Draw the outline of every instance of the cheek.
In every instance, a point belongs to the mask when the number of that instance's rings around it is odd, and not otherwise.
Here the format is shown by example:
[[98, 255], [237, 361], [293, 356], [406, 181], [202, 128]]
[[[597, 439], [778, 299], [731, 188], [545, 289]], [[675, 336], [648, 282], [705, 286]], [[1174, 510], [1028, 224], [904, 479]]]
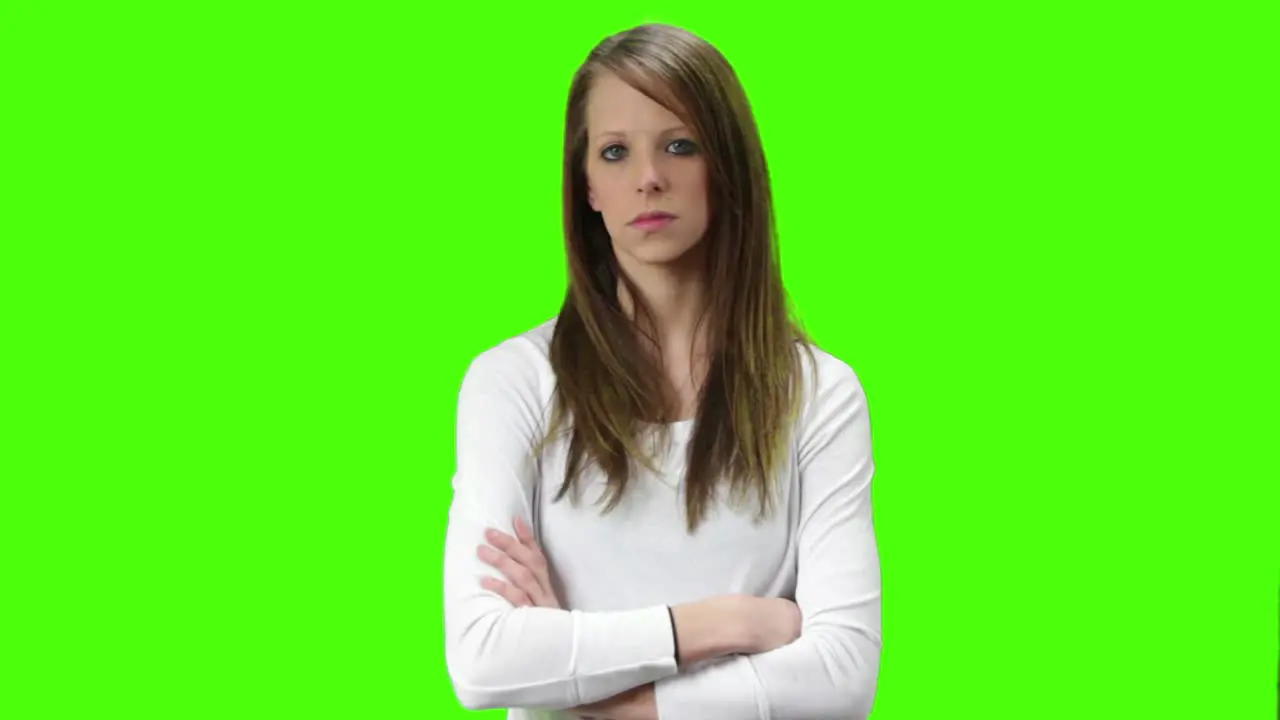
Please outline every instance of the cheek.
[[598, 212], [607, 213], [611, 205], [610, 199], [612, 194], [610, 190], [610, 184], [607, 178], [600, 173], [589, 170], [586, 176], [589, 202], [592, 209]]
[[703, 200], [707, 198], [709, 193], [708, 180], [708, 175], [705, 166], [699, 166], [690, 170], [682, 184], [687, 194], [692, 198]]
[[620, 193], [616, 183], [612, 183], [607, 177], [597, 179], [589, 185], [589, 199], [592, 209], [602, 215], [606, 222], [616, 219], [619, 215], [624, 215], [632, 209], [628, 206], [631, 199], [624, 193]]
[[705, 216], [710, 214], [710, 190], [705, 171], [694, 174], [689, 185], [690, 199]]

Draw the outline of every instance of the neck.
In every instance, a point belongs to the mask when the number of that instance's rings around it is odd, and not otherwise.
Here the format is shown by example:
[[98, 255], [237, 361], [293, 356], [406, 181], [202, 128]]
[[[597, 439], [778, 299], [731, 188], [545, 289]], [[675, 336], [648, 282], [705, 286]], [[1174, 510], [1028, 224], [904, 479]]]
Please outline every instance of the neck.
[[[662, 353], [669, 356], [675, 353], [689, 353], [694, 347], [698, 334], [704, 329], [699, 327], [707, 300], [706, 280], [700, 266], [689, 263], [683, 266], [674, 265], [627, 267], [622, 268], [652, 315], [653, 327], [649, 329], [660, 346]], [[620, 283], [618, 292], [621, 306], [628, 315], [635, 317], [635, 304], [626, 286]]]

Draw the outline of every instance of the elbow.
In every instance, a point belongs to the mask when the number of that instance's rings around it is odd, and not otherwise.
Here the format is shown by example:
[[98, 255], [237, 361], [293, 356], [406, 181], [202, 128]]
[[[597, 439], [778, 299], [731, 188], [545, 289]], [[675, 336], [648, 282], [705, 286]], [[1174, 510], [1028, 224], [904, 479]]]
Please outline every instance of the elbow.
[[470, 628], [449, 639], [446, 645], [446, 664], [451, 683], [459, 703], [468, 710], [478, 711], [504, 708], [504, 699], [500, 690], [502, 682], [495, 682], [494, 677], [498, 674], [492, 654], [484, 649], [482, 639], [492, 628], [492, 623], [480, 622], [472, 623]]
[[826, 707], [822, 716], [848, 718], [852, 720], [867, 720], [871, 714], [878, 686], [880, 662], [880, 643], [878, 637], [860, 633], [840, 633], [835, 637], [823, 638], [831, 642], [822, 643], [820, 653], [829, 680]]
[[807, 718], [843, 718], [849, 720], [868, 720], [873, 708], [877, 683], [874, 674], [857, 673], [844, 675], [820, 690], [814, 686], [810, 688], [807, 709], [802, 715]]
[[514, 708], [554, 708], [563, 698], [567, 684], [560, 678], [547, 678], [544, 668], [531, 661], [527, 648], [508, 639], [500, 640], [505, 613], [496, 612], [478, 618], [447, 641], [446, 664], [455, 695], [462, 706], [473, 711]]
[[470, 711], [476, 712], [489, 710], [506, 709], [506, 706], [498, 702], [493, 696], [480, 692], [463, 691], [455, 685], [455, 693], [461, 706]]
[[842, 694], [846, 708], [841, 716], [861, 720], [867, 720], [871, 715], [878, 686], [878, 673], [879, 661], [878, 654], [875, 658], [859, 669], [857, 673], [852, 676], [849, 686]]
[[578, 703], [570, 702], [564, 697], [567, 691], [562, 682], [533, 682], [523, 681], [502, 658], [487, 657], [482, 655], [465, 658], [455, 657], [448, 662], [451, 682], [460, 705], [471, 711], [480, 711], [516, 708], [548, 710], [564, 710]]
[[465, 708], [472, 711], [480, 711], [507, 708], [506, 699], [495, 689], [499, 684], [492, 682], [493, 671], [485, 661], [484, 656], [478, 656], [461, 654], [451, 655], [447, 664], [452, 685], [459, 703]]
[[866, 720], [870, 717], [874, 704], [874, 699], [876, 691], [876, 685], [874, 680], [869, 683], [861, 683], [850, 689], [845, 695], [844, 700], [841, 704], [840, 717], [845, 717], [854, 720]]
[[868, 720], [872, 711], [877, 688], [877, 679], [875, 671], [863, 671], [846, 675], [843, 679], [832, 684], [820, 702], [822, 706], [815, 717], [827, 718], [832, 717], [846, 718], [850, 720]]
[[501, 709], [505, 709], [505, 706], [498, 703], [493, 696], [480, 692], [476, 692], [462, 689], [455, 683], [455, 694], [461, 706], [470, 711], [481, 711]]
[[491, 609], [468, 618], [466, 622], [451, 626], [446, 622], [446, 664], [451, 683], [460, 705], [469, 710], [478, 711], [509, 708], [519, 706], [518, 698], [512, 698], [513, 681], [510, 664], [506, 662], [500, 649], [505, 644], [493, 641], [499, 636], [503, 619], [509, 612], [501, 609]]

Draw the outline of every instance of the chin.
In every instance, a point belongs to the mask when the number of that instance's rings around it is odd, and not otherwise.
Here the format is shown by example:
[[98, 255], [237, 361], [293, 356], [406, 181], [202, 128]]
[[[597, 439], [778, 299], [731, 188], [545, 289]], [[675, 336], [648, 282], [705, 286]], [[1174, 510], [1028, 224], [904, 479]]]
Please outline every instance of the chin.
[[669, 265], [678, 263], [689, 256], [697, 247], [699, 243], [695, 240], [669, 238], [656, 235], [646, 237], [620, 248], [615, 249], [630, 257], [633, 261], [647, 265]]

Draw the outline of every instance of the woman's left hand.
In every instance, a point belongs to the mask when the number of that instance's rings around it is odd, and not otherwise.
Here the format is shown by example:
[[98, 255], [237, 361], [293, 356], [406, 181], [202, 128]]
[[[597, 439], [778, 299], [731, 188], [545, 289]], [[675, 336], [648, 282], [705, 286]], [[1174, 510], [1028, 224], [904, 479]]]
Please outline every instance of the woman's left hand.
[[481, 579], [481, 586], [502, 596], [517, 607], [533, 606], [560, 609], [560, 604], [551, 582], [549, 565], [528, 525], [519, 517], [513, 522], [515, 537], [491, 528], [486, 530], [485, 536], [490, 545], [479, 545], [477, 552], [480, 559], [498, 570], [506, 578], [506, 582], [492, 578]]

